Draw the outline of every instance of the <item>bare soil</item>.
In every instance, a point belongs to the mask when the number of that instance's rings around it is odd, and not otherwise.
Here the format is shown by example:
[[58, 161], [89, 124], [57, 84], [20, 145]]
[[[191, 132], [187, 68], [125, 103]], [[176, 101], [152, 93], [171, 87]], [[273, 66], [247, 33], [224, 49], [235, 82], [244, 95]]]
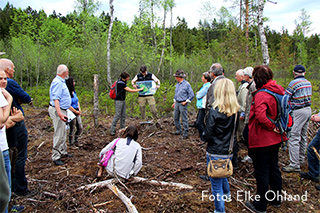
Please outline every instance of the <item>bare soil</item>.
[[[29, 133], [28, 158], [26, 165], [26, 171], [29, 187], [32, 191], [36, 191], [36, 195], [31, 198], [13, 196], [11, 204], [18, 204], [26, 206], [26, 212], [126, 212], [126, 207], [118, 197], [106, 187], [89, 190], [79, 191], [74, 190], [81, 186], [96, 182], [95, 173], [97, 169], [98, 154], [103, 147], [115, 138], [109, 135], [109, 129], [113, 117], [104, 115], [99, 118], [99, 127], [93, 128], [93, 116], [87, 112], [82, 115], [84, 131], [80, 140], [82, 146], [76, 150], [68, 148], [68, 152], [75, 157], [62, 160], [67, 164], [63, 166], [55, 166], [51, 160], [53, 129], [52, 123], [46, 108], [37, 109], [28, 106], [25, 110], [26, 116], [25, 121]], [[205, 151], [206, 145], [200, 142], [196, 128], [190, 128], [190, 137], [186, 140], [182, 140], [177, 136], [169, 134], [175, 130], [173, 119], [169, 117], [160, 119], [162, 129], [158, 129], [153, 125], [139, 125], [139, 118], [127, 118], [127, 125], [132, 124], [139, 126], [139, 136], [138, 141], [143, 148], [143, 167], [137, 176], [162, 181], [182, 183], [193, 186], [194, 190], [183, 190], [170, 187], [155, 186], [145, 183], [125, 183], [133, 195], [132, 202], [140, 212], [214, 212], [214, 203], [206, 197], [202, 201], [202, 195], [210, 195], [210, 182], [203, 181], [198, 177], [206, 173]], [[270, 205], [267, 212], [315, 212], [320, 209], [319, 192], [314, 188], [315, 183], [300, 178], [298, 173], [282, 173], [283, 183], [283, 190], [290, 195], [303, 195], [307, 193], [307, 201], [284, 201], [279, 209]], [[240, 163], [240, 167], [229, 180], [232, 196], [232, 202], [226, 204], [226, 212], [249, 212], [245, 207], [237, 195], [241, 190], [255, 194], [256, 187], [252, 164]], [[280, 151], [280, 167], [287, 165], [288, 157], [287, 151]], [[239, 155], [244, 158], [247, 151], [241, 144]], [[129, 194], [122, 185], [117, 184], [118, 188], [128, 196]], [[100, 180], [110, 179], [106, 172]], [[195, 113], [190, 115], [190, 121], [195, 120]], [[304, 165], [302, 170], [307, 172], [307, 165]], [[105, 203], [99, 207], [94, 205]]]

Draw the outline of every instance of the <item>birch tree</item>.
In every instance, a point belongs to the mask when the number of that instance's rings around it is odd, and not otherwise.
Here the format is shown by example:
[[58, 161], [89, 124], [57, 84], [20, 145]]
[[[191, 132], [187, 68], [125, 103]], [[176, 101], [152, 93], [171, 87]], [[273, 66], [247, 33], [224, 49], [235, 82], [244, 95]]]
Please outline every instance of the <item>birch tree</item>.
[[111, 77], [111, 68], [110, 51], [110, 47], [112, 32], [111, 34], [112, 30], [114, 17], [114, 11], [113, 0], [111, 0], [109, 1], [110, 11], [110, 21], [108, 34], [107, 45], [107, 79], [108, 83], [110, 86], [110, 88], [112, 84]]
[[169, 5], [173, 5], [174, 4], [173, 0], [164, 0], [161, 3], [161, 7], [162, 5], [164, 13], [163, 20], [163, 36], [162, 49], [161, 53], [160, 60], [158, 67], [158, 71], [157, 74], [159, 74], [161, 67], [164, 56], [165, 47], [166, 43], [166, 18], [168, 9], [172, 7]]
[[268, 46], [266, 37], [263, 25], [263, 13], [265, 1], [263, 0], [259, 0], [258, 5], [258, 27], [261, 43], [262, 52], [263, 58], [263, 64], [268, 66], [269, 64], [270, 59], [268, 51]]
[[171, 15], [170, 19], [171, 17], [170, 22], [170, 76], [171, 76], [173, 72], [172, 69], [172, 50], [173, 52], [172, 48], [173, 50], [172, 46], [173, 47], [172, 43], [172, 39], [173, 23], [173, 7], [177, 6], [176, 5], [174, 1], [175, 0], [171, 0], [169, 4], [170, 10], [170, 17]]

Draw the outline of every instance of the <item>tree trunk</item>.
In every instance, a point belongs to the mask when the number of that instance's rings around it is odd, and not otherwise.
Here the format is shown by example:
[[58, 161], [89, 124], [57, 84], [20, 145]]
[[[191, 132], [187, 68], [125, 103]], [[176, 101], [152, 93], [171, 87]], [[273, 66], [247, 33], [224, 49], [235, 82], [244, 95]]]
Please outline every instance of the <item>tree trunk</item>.
[[264, 0], [259, 0], [258, 7], [258, 27], [261, 43], [262, 52], [263, 58], [263, 64], [268, 66], [269, 64], [270, 59], [268, 51], [268, 46], [263, 25], [263, 14], [264, 4]]
[[166, 28], [165, 24], [166, 16], [167, 12], [165, 8], [164, 9], [164, 13], [163, 28], [163, 45], [161, 55], [159, 64], [158, 69], [157, 75], [158, 75], [161, 69], [161, 67], [164, 55], [165, 48], [166, 34]]
[[173, 17], [173, 13], [172, 10], [173, 10], [171, 6], [171, 14], [170, 29], [170, 75], [171, 77], [173, 73], [172, 66], [172, 38], [173, 20], [172, 21]]
[[240, 0], [240, 29], [242, 29], [242, 0]]
[[153, 67], [155, 67], [155, 56], [157, 53], [157, 47], [156, 34], [154, 20], [154, 9], [153, 11], [154, 4], [154, 0], [151, 0], [151, 20], [152, 24], [151, 22], [153, 33], [153, 48], [154, 46], [153, 51]]
[[94, 77], [94, 113], [93, 111], [94, 119], [94, 126], [97, 127], [98, 127], [98, 119], [99, 111], [98, 107], [99, 103], [98, 99], [99, 97], [98, 98], [99, 94], [98, 96], [99, 92], [98, 94], [99, 83], [98, 78], [99, 78], [97, 74], [95, 74]]
[[113, 18], [114, 20], [113, 13], [114, 11], [113, 0], [110, 0], [109, 4], [110, 6], [110, 22], [108, 34], [107, 47], [107, 80], [110, 87], [110, 89], [112, 84], [111, 77], [111, 68], [110, 51], [111, 35], [113, 24]]
[[245, 36], [246, 38], [246, 57], [248, 60], [249, 52], [249, 0], [245, 0], [246, 8], [246, 20], [245, 18], [246, 26]]

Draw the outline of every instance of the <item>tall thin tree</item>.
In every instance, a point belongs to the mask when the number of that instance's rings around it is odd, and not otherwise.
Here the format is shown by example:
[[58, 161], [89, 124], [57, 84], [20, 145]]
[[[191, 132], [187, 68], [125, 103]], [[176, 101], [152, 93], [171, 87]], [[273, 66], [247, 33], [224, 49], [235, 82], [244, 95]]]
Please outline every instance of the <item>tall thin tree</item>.
[[111, 0], [109, 1], [110, 11], [110, 22], [108, 34], [107, 45], [107, 80], [110, 87], [111, 87], [112, 83], [111, 78], [111, 68], [110, 51], [110, 45], [111, 41], [112, 31], [114, 16], [114, 11], [113, 0]]
[[262, 52], [263, 58], [263, 64], [265, 65], [269, 65], [270, 58], [269, 56], [268, 49], [268, 45], [264, 29], [263, 24], [263, 12], [264, 8], [265, 0], [259, 0], [258, 5], [258, 27], [261, 43]]

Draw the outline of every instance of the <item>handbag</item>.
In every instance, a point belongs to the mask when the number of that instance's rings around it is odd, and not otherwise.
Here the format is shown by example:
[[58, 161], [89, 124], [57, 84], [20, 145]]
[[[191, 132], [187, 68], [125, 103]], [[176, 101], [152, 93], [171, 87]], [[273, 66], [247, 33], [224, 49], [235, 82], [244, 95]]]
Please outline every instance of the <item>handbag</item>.
[[207, 167], [207, 172], [209, 177], [216, 178], [223, 178], [230, 177], [233, 173], [233, 167], [231, 159], [230, 159], [233, 148], [234, 138], [235, 131], [236, 127], [237, 118], [237, 114], [236, 112], [234, 126], [230, 141], [229, 152], [228, 158], [226, 159], [224, 159], [210, 160]]
[[106, 152], [105, 154], [101, 155], [100, 159], [99, 166], [107, 167], [108, 163], [109, 160], [114, 153], [115, 147], [120, 138], [118, 138], [111, 148], [111, 149]]

